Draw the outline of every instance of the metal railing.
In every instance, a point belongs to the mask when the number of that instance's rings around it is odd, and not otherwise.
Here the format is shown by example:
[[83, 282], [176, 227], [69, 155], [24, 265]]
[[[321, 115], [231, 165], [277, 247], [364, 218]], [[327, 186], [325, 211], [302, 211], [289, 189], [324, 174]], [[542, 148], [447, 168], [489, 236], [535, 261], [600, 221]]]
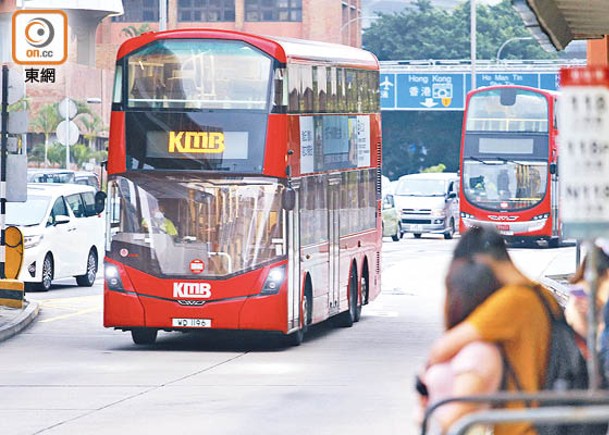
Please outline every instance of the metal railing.
[[477, 403], [493, 405], [502, 405], [512, 402], [536, 403], [543, 406], [539, 408], [495, 409], [470, 413], [458, 420], [450, 429], [449, 434], [459, 434], [476, 424], [485, 424], [515, 422], [519, 421], [537, 423], [588, 423], [609, 422], [609, 395], [602, 391], [578, 390], [570, 390], [564, 392], [544, 391], [536, 393], [525, 393], [503, 392], [485, 395], [477, 395], [447, 398], [433, 403], [426, 409], [421, 427], [421, 435], [427, 435], [427, 430], [432, 414], [440, 407], [454, 402]]

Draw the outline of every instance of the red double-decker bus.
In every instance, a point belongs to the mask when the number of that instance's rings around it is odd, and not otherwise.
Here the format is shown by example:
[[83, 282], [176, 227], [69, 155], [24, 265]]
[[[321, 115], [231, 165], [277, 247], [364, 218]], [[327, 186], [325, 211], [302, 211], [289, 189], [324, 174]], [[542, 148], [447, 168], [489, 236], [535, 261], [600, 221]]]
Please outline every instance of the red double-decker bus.
[[474, 225], [493, 224], [508, 241], [543, 241], [552, 246], [558, 246], [562, 237], [562, 230], [558, 212], [559, 192], [558, 188], [557, 157], [556, 93], [535, 88], [507, 85], [479, 88], [468, 93], [464, 117], [460, 159], [461, 176], [460, 195], [461, 232]]
[[275, 38], [211, 29], [183, 29], [145, 34], [127, 41], [119, 48], [112, 111], [108, 165], [108, 209], [104, 296], [104, 326], [130, 331], [136, 344], [154, 343], [158, 331], [181, 331], [200, 328], [273, 331], [284, 334], [287, 341], [299, 345], [308, 326], [330, 318], [347, 327], [360, 319], [361, 307], [376, 297], [380, 290], [381, 208], [380, 187], [381, 140], [378, 60], [369, 52], [351, 47], [310, 41]]

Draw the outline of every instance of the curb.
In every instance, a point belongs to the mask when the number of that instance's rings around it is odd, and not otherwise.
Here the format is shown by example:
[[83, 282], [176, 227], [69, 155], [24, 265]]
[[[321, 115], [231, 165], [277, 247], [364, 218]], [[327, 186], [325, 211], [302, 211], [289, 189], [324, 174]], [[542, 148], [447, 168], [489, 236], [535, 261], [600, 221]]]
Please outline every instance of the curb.
[[13, 319], [4, 325], [0, 325], [0, 342], [5, 340], [17, 334], [30, 325], [37, 316], [39, 312], [39, 304], [34, 301], [24, 301], [24, 304], [27, 304], [25, 308]]

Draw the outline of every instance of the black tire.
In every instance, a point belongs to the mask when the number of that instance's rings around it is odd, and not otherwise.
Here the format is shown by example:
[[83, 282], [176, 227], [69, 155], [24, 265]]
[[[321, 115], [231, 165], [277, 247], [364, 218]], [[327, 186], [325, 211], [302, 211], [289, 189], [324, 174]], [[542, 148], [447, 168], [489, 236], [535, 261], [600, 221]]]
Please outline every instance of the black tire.
[[419, 239], [421, 238], [422, 234], [420, 233], [415, 233], [413, 234], [414, 238]]
[[158, 334], [158, 330], [153, 328], [136, 328], [131, 330], [131, 334], [133, 342], [138, 345], [150, 345], [155, 343]]
[[37, 286], [40, 291], [48, 291], [51, 287], [52, 282], [53, 278], [54, 270], [53, 260], [50, 254], [47, 254], [43, 261], [41, 281]]
[[398, 223], [396, 230], [396, 233], [393, 235], [391, 237], [394, 242], [398, 242], [400, 240], [401, 236], [401, 225]]
[[456, 231], [455, 224], [455, 222], [453, 218], [450, 219], [449, 227], [444, 233], [444, 238], [448, 240], [453, 238], [454, 235]]
[[302, 303], [302, 314], [303, 312], [302, 324], [298, 331], [292, 333], [285, 336], [285, 341], [287, 345], [292, 346], [299, 346], [304, 340], [305, 334], [307, 333], [309, 325], [312, 323], [312, 293], [311, 289], [307, 285], [305, 292]]
[[348, 294], [349, 302], [348, 310], [339, 314], [336, 318], [336, 325], [342, 327], [352, 327], [354, 323], [359, 320], [358, 307], [361, 313], [361, 306], [358, 301], [357, 282], [357, 273], [352, 266], [350, 274]]
[[89, 287], [93, 286], [96, 278], [97, 270], [97, 254], [92, 248], [89, 252], [87, 259], [87, 266], [85, 275], [76, 276], [76, 281], [79, 286]]
[[553, 249], [555, 248], [559, 248], [561, 245], [561, 241], [560, 237], [553, 237], [549, 239], [548, 240], [548, 247]]

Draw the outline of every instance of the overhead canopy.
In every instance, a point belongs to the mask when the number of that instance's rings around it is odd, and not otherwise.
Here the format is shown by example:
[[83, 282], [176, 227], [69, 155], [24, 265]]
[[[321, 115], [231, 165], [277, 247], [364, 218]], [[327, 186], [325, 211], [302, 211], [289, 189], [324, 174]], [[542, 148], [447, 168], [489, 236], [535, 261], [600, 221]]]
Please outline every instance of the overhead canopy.
[[512, 0], [513, 6], [520, 14], [525, 24], [544, 48], [548, 50], [563, 50], [572, 40], [601, 38], [609, 33], [609, 0]]

